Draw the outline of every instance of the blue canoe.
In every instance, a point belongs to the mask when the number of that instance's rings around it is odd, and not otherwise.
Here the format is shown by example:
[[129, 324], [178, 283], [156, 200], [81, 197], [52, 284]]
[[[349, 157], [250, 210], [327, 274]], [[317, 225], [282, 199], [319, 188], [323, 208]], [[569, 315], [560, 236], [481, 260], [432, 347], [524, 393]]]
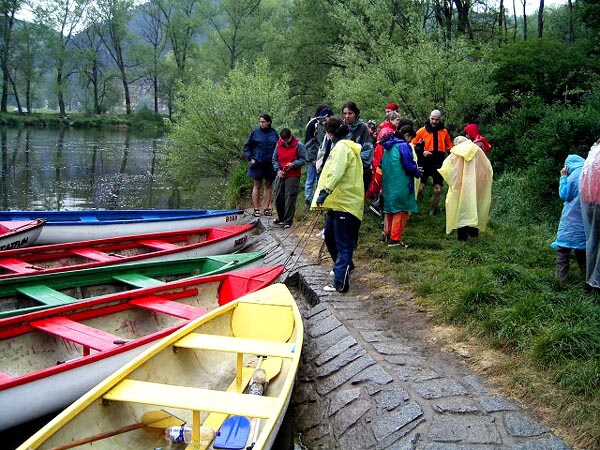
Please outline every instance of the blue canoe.
[[166, 231], [176, 231], [197, 228], [248, 223], [252, 221], [242, 210], [213, 210], [167, 209], [145, 210], [90, 210], [48, 211], [0, 211], [0, 221], [45, 219], [46, 221], [41, 233], [36, 242], [37, 245], [54, 244], [132, 235]]

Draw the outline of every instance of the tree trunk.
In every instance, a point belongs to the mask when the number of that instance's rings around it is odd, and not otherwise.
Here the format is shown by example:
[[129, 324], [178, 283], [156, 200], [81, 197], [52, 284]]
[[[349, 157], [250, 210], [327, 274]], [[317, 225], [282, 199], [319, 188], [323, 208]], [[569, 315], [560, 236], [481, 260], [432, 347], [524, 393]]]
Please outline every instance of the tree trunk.
[[516, 0], [513, 0], [513, 18], [514, 22], [513, 37], [513, 42], [516, 42], [517, 28], [517, 21], [516, 4]]
[[522, 0], [523, 12], [523, 40], [526, 41], [527, 39], [527, 23], [526, 4], [526, 0]]
[[57, 97], [59, 108], [59, 118], [66, 118], [66, 112], [63, 91], [63, 83], [64, 81], [62, 75], [62, 67], [57, 70], [56, 82], [57, 84]]
[[499, 9], [498, 21], [500, 37], [500, 41], [503, 42], [505, 41], [505, 30], [503, 24], [505, 23], [504, 18], [504, 0], [500, 0]]
[[540, 40], [543, 36], [543, 32], [544, 22], [543, 18], [544, 8], [544, 0], [540, 0], [538, 14], [538, 18], [537, 16], [538, 22], [538, 37]]
[[2, 34], [2, 65], [3, 78], [2, 81], [2, 98], [0, 104], [0, 112], [7, 112], [9, 91], [10, 87], [9, 76], [9, 61], [11, 40], [15, 11], [8, 8], [3, 15]]
[[575, 42], [574, 32], [573, 15], [573, 7], [572, 0], [568, 0], [568, 19], [567, 38], [567, 42], [571, 44]]
[[469, 19], [469, 12], [471, 5], [470, 0], [453, 0], [457, 10], [457, 33], [460, 35], [467, 35], [471, 41], [474, 38]]

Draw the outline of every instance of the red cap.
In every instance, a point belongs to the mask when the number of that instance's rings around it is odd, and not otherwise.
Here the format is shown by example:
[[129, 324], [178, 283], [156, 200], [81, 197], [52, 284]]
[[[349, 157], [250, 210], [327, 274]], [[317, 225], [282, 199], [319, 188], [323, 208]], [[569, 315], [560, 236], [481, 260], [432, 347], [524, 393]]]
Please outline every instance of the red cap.
[[385, 109], [388, 110], [397, 111], [399, 109], [399, 105], [395, 103], [391, 103], [387, 104]]

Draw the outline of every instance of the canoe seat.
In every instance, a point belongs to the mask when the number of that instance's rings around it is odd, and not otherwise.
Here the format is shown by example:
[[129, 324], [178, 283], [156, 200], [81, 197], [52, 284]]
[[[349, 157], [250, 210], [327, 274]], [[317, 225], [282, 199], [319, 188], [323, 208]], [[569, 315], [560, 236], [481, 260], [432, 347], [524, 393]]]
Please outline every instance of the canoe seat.
[[114, 279], [139, 288], [151, 287], [160, 286], [164, 284], [164, 282], [138, 273], [123, 273], [125, 274], [113, 275], [112, 278]]
[[180, 303], [156, 296], [151, 296], [132, 300], [130, 304], [153, 311], [166, 314], [185, 319], [191, 320], [206, 314], [208, 310], [201, 308], [191, 306], [186, 304]]
[[29, 323], [32, 327], [57, 336], [77, 343], [85, 347], [92, 348], [99, 351], [105, 351], [110, 350], [126, 342], [120, 337], [63, 317], [54, 317], [35, 321]]
[[102, 397], [107, 400], [130, 402], [196, 411], [201, 411], [240, 415], [251, 417], [268, 418], [276, 412], [277, 398], [232, 392], [217, 391], [208, 389], [171, 385], [159, 383], [124, 379]]
[[119, 259], [118, 257], [110, 255], [104, 252], [89, 248], [85, 249], [75, 249], [71, 250], [71, 253], [90, 259], [96, 261], [104, 262], [113, 261]]
[[43, 304], [51, 306], [57, 306], [76, 302], [78, 299], [67, 295], [59, 291], [53, 289], [45, 285], [32, 285], [30, 286], [17, 287], [16, 290], [21, 293]]
[[0, 260], [0, 267], [2, 267], [13, 272], [21, 274], [35, 273], [43, 269], [25, 261], [14, 258], [4, 258]]
[[16, 378], [12, 376], [3, 372], [0, 372], [0, 385], [7, 382], [11, 381], [15, 379]]
[[243, 353], [264, 356], [275, 356], [289, 358], [293, 357], [295, 349], [295, 343], [284, 343], [276, 341], [259, 340], [217, 335], [191, 333], [177, 341], [174, 345], [178, 347], [238, 353]]
[[163, 241], [157, 240], [142, 240], [144, 241], [140, 241], [140, 243], [146, 246], [154, 248], [160, 250], [170, 250], [181, 249], [181, 247], [177, 245]]

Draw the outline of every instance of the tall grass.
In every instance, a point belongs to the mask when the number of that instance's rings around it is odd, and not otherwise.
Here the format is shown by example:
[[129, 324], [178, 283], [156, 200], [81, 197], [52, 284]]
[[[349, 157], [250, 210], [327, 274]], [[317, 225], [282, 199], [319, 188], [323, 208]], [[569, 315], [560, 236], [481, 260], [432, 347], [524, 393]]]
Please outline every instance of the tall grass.
[[[356, 256], [372, 260], [375, 268], [402, 283], [415, 292], [437, 320], [462, 326], [471, 334], [524, 363], [531, 371], [524, 371], [524, 367], [510, 367], [512, 381], [532, 402], [556, 408], [563, 426], [573, 429], [583, 448], [600, 448], [600, 295], [584, 291], [585, 280], [573, 260], [568, 282], [558, 282], [554, 279], [555, 253], [549, 245], [554, 239], [560, 204], [544, 205], [544, 211], [556, 211], [556, 217], [547, 217], [540, 225], [531, 225], [531, 221], [521, 219], [536, 213], [536, 205], [522, 200], [527, 176], [505, 175], [496, 184], [489, 229], [477, 239], [459, 243], [455, 233], [446, 236], [444, 212], [432, 217], [424, 214], [411, 215], [403, 239], [410, 244], [410, 249], [388, 248], [380, 241], [379, 219], [367, 212], [361, 231], [361, 239]], [[550, 380], [550, 385], [539, 379], [538, 373]], [[421, 209], [427, 212], [426, 198]]]

